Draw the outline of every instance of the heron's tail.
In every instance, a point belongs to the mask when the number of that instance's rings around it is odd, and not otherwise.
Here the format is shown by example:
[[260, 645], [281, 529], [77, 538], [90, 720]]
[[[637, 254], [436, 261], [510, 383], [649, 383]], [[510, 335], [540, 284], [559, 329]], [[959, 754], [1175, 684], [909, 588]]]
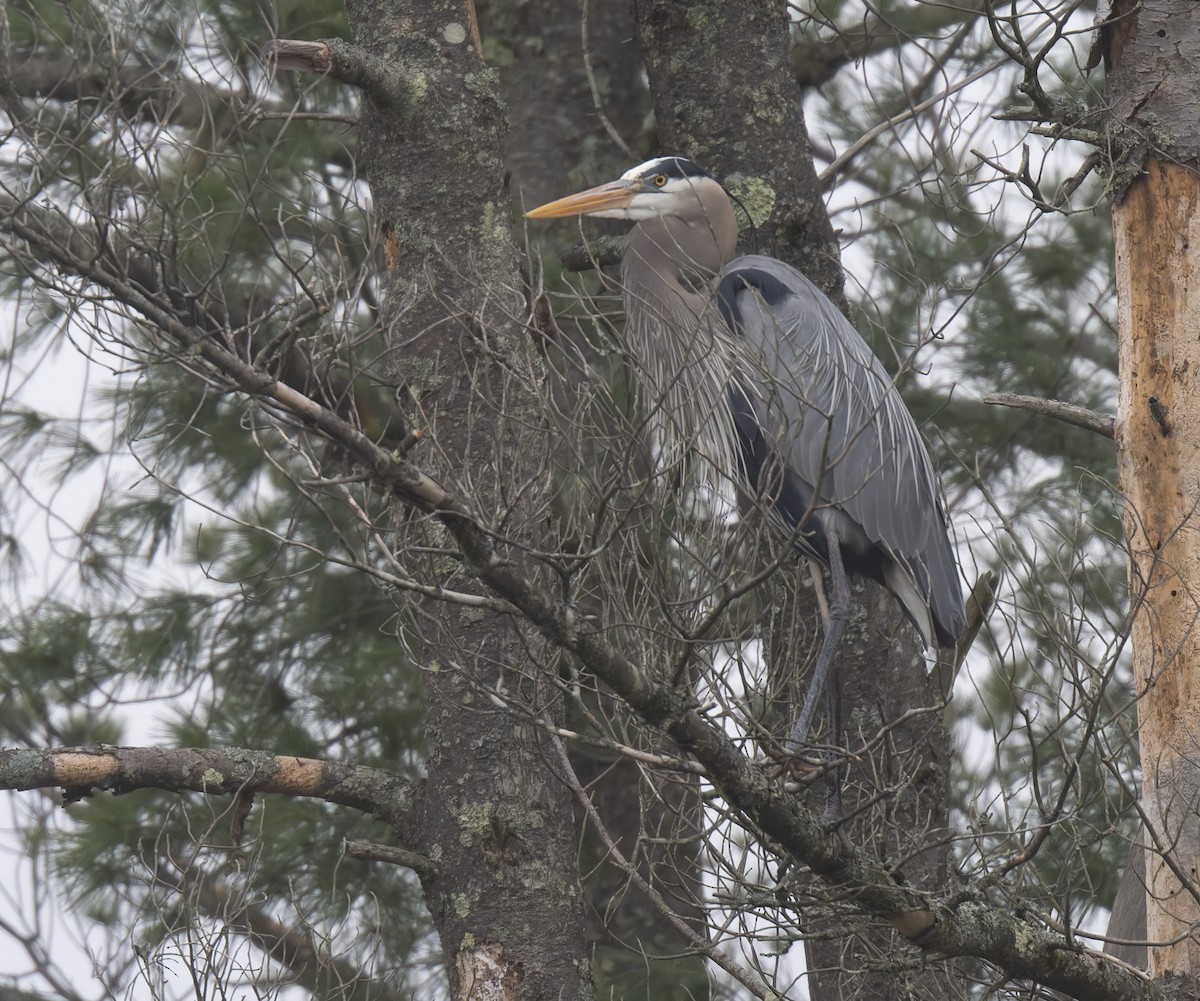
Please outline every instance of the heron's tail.
[[883, 573], [885, 586], [895, 595], [907, 616], [920, 633], [924, 646], [928, 649], [934, 647], [937, 635], [935, 624], [928, 597], [922, 594], [908, 569], [893, 559], [885, 558], [883, 562]]

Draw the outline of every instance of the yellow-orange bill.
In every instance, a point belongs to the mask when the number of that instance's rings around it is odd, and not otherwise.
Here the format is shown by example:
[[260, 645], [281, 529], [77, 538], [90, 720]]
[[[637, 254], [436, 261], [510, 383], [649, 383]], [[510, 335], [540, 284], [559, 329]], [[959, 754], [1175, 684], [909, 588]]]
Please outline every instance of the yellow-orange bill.
[[565, 217], [586, 214], [599, 210], [626, 207], [632, 199], [633, 193], [623, 181], [613, 181], [551, 202], [538, 207], [526, 213], [527, 217], [536, 219]]

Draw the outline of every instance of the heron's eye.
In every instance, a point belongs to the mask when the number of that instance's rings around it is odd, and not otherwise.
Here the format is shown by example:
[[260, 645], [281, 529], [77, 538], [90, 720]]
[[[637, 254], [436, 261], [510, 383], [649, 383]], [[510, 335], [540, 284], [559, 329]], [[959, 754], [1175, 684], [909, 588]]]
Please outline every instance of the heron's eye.
[[666, 185], [667, 181], [666, 175], [662, 174], [658, 174], [653, 177], [651, 183], [656, 187], [660, 188]]

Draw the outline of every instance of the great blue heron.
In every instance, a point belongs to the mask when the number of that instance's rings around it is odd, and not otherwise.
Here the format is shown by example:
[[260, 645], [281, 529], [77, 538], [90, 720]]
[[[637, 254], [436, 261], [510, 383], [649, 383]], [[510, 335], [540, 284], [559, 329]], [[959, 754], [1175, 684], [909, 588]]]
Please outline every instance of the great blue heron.
[[722, 186], [687, 159], [667, 155], [636, 166], [616, 180], [546, 204], [526, 214], [536, 219], [583, 215], [636, 220], [623, 249], [621, 277], [626, 318], [626, 346], [657, 412], [660, 451], [696, 451], [724, 477], [761, 502], [808, 556], [818, 558], [830, 571], [831, 586], [825, 632], [803, 707], [788, 738], [793, 749], [805, 742], [851, 607], [847, 570], [878, 580], [894, 594], [927, 646], [952, 646], [964, 630], [966, 617], [942, 499], [927, 449], [890, 376], [851, 324], [818, 288], [791, 266], [762, 255], [733, 256], [738, 231], [730, 200]]

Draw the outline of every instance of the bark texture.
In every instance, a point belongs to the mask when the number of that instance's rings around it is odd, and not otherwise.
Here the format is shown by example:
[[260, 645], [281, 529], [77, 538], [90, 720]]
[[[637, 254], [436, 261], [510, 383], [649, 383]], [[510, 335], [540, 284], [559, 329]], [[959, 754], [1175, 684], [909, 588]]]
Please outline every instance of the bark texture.
[[[347, 8], [369, 78], [388, 84], [392, 93], [369, 89], [362, 119], [362, 148], [383, 246], [383, 315], [392, 368], [407, 390], [407, 408], [425, 435], [421, 450], [439, 477], [481, 506], [467, 515], [473, 523], [519, 534], [545, 513], [502, 503], [501, 472], [508, 489], [538, 475], [544, 443], [532, 397], [509, 372], [525, 371], [529, 353], [515, 251], [511, 243], [504, 156], [506, 118], [496, 74], [485, 66], [471, 0], [360, 0]], [[508, 619], [460, 606], [431, 605], [420, 623], [426, 704], [427, 779], [419, 849], [438, 863], [422, 880], [456, 998], [571, 999], [591, 996], [570, 796], [550, 767], [544, 732], [500, 707], [506, 698], [535, 717], [554, 720], [562, 713], [557, 691]], [[409, 522], [407, 540], [424, 554], [423, 575], [468, 592], [477, 588], [468, 559], [459, 559], [439, 525]]]
[[1200, 381], [1200, 274], [1196, 266], [1200, 234], [1200, 5], [1179, 0], [1154, 0], [1139, 5], [1121, 4], [1105, 39], [1110, 130], [1130, 152], [1116, 179], [1135, 178], [1114, 198], [1113, 215], [1119, 312], [1120, 388], [1117, 438], [1120, 485], [1125, 497], [1133, 621], [1132, 634], [1142, 770], [1146, 860], [1146, 934], [1151, 943], [1148, 966], [1152, 977], [1200, 973], [1200, 628]]
[[[709, 995], [707, 965], [694, 951], [705, 936], [705, 908], [700, 876], [702, 809], [697, 780], [654, 772], [600, 747], [578, 742], [570, 747], [571, 763], [596, 811], [597, 825], [578, 806], [579, 846], [587, 908], [587, 930], [599, 996], [621, 998], [659, 997], [678, 992], [697, 1001]], [[620, 175], [632, 165], [658, 153], [648, 132], [649, 92], [644, 83], [641, 50], [628, 3], [564, 3], [559, 0], [487, 0], [478, 7], [484, 52], [498, 67], [512, 126], [506, 154], [513, 192], [520, 210]], [[597, 388], [595, 382], [616, 379], [612, 359], [594, 345], [592, 327], [561, 316], [557, 322], [562, 358], [554, 373], [555, 410], [562, 418], [555, 507], [563, 526], [592, 516], [609, 499], [585, 488], [596, 468], [614, 462], [604, 445], [584, 454], [584, 428], [607, 427], [607, 443], [630, 435], [606, 408], [588, 401], [612, 396], [612, 386]], [[619, 574], [602, 573], [594, 584], [581, 585], [590, 616], [629, 600]], [[620, 719], [624, 713], [612, 698], [593, 692], [588, 697], [591, 719], [581, 712], [571, 718], [569, 728], [595, 735], [595, 719]], [[659, 895], [694, 932], [691, 936], [665, 917], [654, 897]], [[628, 223], [604, 219], [588, 230], [623, 234]], [[574, 219], [551, 230], [575, 241], [580, 233]], [[529, 229], [529, 239], [553, 242], [544, 226]], [[625, 855], [626, 865], [616, 863], [610, 844]], [[601, 560], [622, 559], [610, 551]]]
[[1196, 42], [1197, 9], [1192, 0], [1153, 0], [1149, 3], [1116, 0], [1109, 15], [1110, 22], [1101, 40], [1106, 66], [1105, 96], [1110, 130], [1141, 159], [1167, 154], [1193, 166], [1200, 141], [1200, 45]]

